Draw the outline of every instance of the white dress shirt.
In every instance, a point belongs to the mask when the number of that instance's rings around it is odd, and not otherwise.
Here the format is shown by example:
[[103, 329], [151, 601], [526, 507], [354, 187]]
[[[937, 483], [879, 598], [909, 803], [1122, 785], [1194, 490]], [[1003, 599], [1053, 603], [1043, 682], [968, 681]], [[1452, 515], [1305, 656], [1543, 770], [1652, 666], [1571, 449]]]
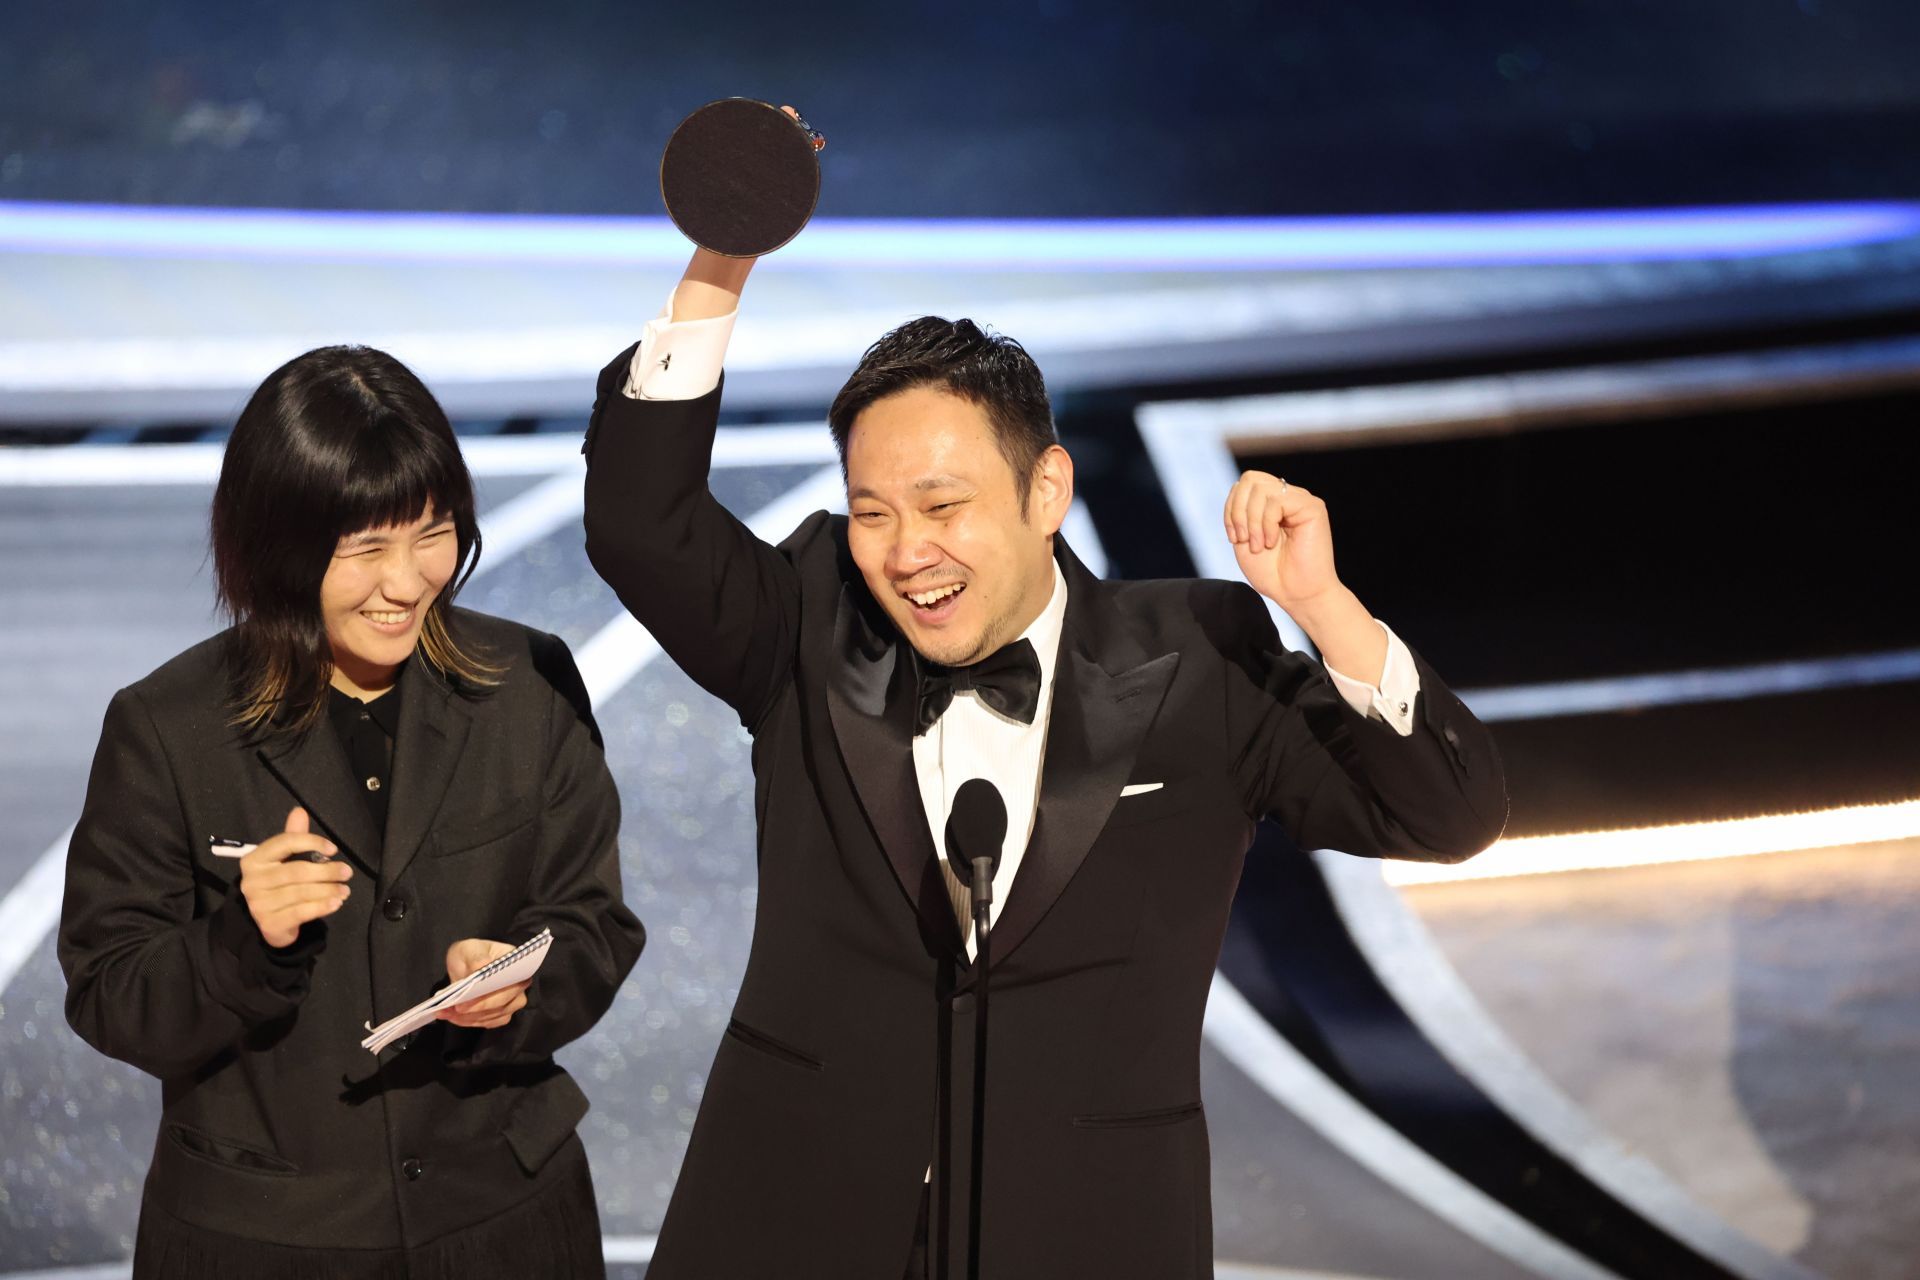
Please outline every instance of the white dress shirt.
[[[1054, 673], [1066, 601], [1066, 584], [1056, 564], [1054, 590], [1047, 606], [1023, 635], [1032, 642], [1041, 665], [1042, 680], [1038, 711], [1031, 727], [998, 715], [970, 692], [958, 693], [943, 718], [913, 742], [916, 775], [936, 850], [945, 853], [944, 830], [955, 791], [971, 777], [987, 777], [1008, 803], [1008, 833], [994, 887], [993, 918], [1002, 910], [1034, 823]], [[674, 322], [671, 300], [646, 327], [632, 360], [625, 392], [629, 397], [660, 400], [693, 399], [710, 392], [718, 383], [737, 312], [709, 319]], [[1326, 667], [1334, 687], [1355, 711], [1385, 722], [1403, 737], [1411, 734], [1419, 686], [1418, 673], [1403, 642], [1382, 622], [1388, 643], [1382, 678], [1377, 686]]]
[[738, 311], [707, 319], [673, 321], [671, 295], [667, 304], [643, 329], [641, 341], [631, 362], [628, 381], [623, 390], [629, 398], [657, 400], [697, 399], [717, 386]]
[[[1055, 673], [1068, 589], [1057, 562], [1053, 565], [1052, 592], [1044, 609], [1019, 637], [1031, 642], [1039, 662], [1041, 679], [1035, 719], [1026, 725], [989, 707], [974, 690], [957, 691], [945, 713], [924, 733], [914, 738], [912, 746], [916, 777], [937, 853], [946, 856], [945, 823], [958, 788], [968, 780], [981, 777], [993, 784], [1005, 802], [1008, 820], [1000, 862], [994, 873], [989, 922], [997, 921], [1005, 907], [1007, 891], [1016, 877], [1035, 822]], [[969, 956], [976, 952], [972, 930], [969, 924], [961, 927]]]

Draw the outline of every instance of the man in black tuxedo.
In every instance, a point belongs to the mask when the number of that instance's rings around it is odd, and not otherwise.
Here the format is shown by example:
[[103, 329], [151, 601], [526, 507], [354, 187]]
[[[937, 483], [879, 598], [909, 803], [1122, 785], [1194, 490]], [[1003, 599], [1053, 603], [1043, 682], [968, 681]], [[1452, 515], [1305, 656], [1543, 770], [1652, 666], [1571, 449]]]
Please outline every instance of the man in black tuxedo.
[[[983, 775], [1006, 797], [1010, 820], [993, 906], [992, 1047], [982, 1274], [998, 1280], [1212, 1276], [1208, 1143], [1198, 1084], [1202, 1014], [1244, 854], [1261, 817], [1278, 819], [1301, 847], [1444, 861], [1465, 859], [1497, 838], [1507, 809], [1500, 763], [1485, 729], [1336, 576], [1325, 503], [1280, 478], [1243, 474], [1223, 518], [1247, 581], [1108, 582], [1092, 577], [1057, 534], [1072, 498], [1073, 462], [1057, 442], [1040, 373], [1016, 343], [934, 317], [905, 324], [869, 349], [830, 413], [848, 484], [849, 515], [814, 514], [775, 548], [723, 510], [705, 484], [720, 400], [719, 364], [750, 263], [699, 252], [663, 315], [603, 373], [587, 443], [586, 544], [597, 569], [685, 672], [736, 710], [754, 738], [761, 894], [749, 967], [713, 1069], [649, 1274], [662, 1280], [813, 1276], [852, 1280], [964, 1274], [974, 1012], [964, 889], [942, 869], [941, 836], [958, 785]], [[1302, 625], [1328, 669], [1281, 648], [1261, 595]]]

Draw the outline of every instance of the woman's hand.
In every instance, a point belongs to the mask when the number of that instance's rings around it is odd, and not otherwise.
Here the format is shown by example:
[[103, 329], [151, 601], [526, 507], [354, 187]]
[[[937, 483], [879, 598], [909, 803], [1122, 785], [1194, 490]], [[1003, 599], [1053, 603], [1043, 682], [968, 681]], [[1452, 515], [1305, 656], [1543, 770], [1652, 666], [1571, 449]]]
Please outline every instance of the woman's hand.
[[[504, 1026], [526, 1003], [530, 979], [442, 1011], [437, 1017], [459, 1026], [477, 1029], [490, 1029]], [[457, 982], [495, 960], [512, 952], [514, 947], [506, 943], [483, 939], [464, 939], [449, 946], [446, 959], [449, 981]]]
[[241, 891], [257, 928], [269, 947], [280, 948], [293, 944], [303, 923], [332, 914], [347, 900], [350, 891], [346, 883], [353, 869], [343, 861], [327, 863], [309, 861], [296, 855], [315, 854], [333, 858], [339, 851], [332, 842], [310, 832], [308, 814], [298, 806], [289, 813], [283, 832], [266, 840], [240, 860]]

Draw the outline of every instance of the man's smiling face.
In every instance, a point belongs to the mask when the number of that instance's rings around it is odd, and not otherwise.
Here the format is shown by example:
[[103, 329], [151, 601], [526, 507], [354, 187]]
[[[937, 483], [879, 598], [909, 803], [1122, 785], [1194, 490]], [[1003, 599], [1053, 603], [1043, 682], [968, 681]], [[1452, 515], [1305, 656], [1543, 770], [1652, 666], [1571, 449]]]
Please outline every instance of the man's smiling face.
[[993, 425], [981, 407], [934, 385], [921, 385], [877, 399], [858, 414], [848, 435], [846, 451], [850, 551], [872, 594], [910, 644], [931, 662], [956, 666], [977, 661], [1018, 637], [1044, 608], [1052, 590], [1052, 540], [1071, 500], [1072, 462], [1058, 445], [1048, 449], [1036, 466], [1025, 504], [1014, 472], [998, 445]]

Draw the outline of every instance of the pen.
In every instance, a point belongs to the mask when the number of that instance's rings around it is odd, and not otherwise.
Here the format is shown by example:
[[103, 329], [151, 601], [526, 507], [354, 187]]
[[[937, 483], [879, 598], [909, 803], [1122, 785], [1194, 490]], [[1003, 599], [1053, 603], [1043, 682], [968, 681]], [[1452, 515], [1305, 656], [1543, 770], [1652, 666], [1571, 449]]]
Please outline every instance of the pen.
[[[257, 849], [257, 844], [219, 836], [209, 836], [209, 852], [215, 857], [239, 859]], [[331, 863], [335, 858], [315, 852], [308, 851], [290, 855], [287, 861], [299, 860], [317, 863]]]

